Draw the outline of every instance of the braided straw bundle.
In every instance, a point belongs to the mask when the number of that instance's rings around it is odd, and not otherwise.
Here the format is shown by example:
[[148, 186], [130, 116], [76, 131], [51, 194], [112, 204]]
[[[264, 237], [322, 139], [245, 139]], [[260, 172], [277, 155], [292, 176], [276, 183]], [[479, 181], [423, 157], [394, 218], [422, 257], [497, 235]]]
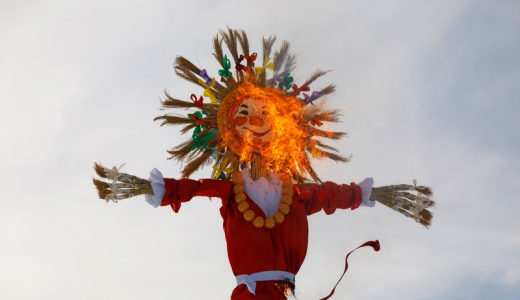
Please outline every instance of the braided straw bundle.
[[111, 169], [106, 168], [99, 164], [95, 163], [94, 168], [97, 175], [103, 178], [111, 180], [110, 183], [101, 180], [93, 179], [93, 182], [97, 189], [99, 198], [105, 200], [107, 202], [112, 201], [116, 203], [120, 200], [144, 194], [149, 194], [153, 195], [153, 192], [150, 181], [128, 174], [119, 172], [119, 170], [122, 166], [118, 168], [115, 166]]
[[430, 198], [433, 194], [431, 188], [424, 186], [416, 186], [416, 180], [414, 180], [414, 185], [409, 185], [403, 184], [378, 187], [372, 189], [371, 198], [372, 201], [376, 201], [414, 220], [427, 228], [430, 226], [433, 215], [427, 208], [431, 207], [435, 207], [435, 202]]

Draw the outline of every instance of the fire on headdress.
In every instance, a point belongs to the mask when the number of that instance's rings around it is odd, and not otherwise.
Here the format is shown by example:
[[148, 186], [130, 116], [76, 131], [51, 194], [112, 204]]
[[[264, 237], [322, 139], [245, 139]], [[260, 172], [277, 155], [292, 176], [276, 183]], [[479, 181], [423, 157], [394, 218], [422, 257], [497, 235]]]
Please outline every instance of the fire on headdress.
[[[310, 85], [317, 79], [328, 72], [317, 69], [305, 82], [298, 86], [291, 73], [295, 66], [295, 56], [289, 53], [289, 43], [284, 41], [280, 49], [271, 54], [276, 37], [263, 38], [263, 56], [250, 52], [248, 38], [244, 31], [229, 29], [221, 32], [213, 39], [214, 56], [223, 68], [218, 71], [220, 81], [209, 75], [206, 69], [200, 69], [183, 57], [177, 57], [174, 67], [177, 75], [203, 88], [204, 96], [210, 99], [210, 103], [203, 103], [203, 96], [191, 95], [191, 102], [177, 99], [166, 93], [166, 98], [162, 103], [163, 108], [194, 108], [198, 111], [187, 116], [166, 114], [155, 119], [163, 121], [161, 125], [184, 125], [180, 133], [192, 132], [192, 138], [168, 151], [171, 155], [170, 159], [187, 162], [182, 171], [182, 176], [187, 177], [205, 165], [208, 160], [215, 159], [213, 176], [230, 179], [231, 170], [238, 170], [241, 165], [251, 166], [253, 178], [264, 177], [267, 171], [290, 175], [296, 182], [301, 183], [308, 180], [309, 175], [315, 182], [321, 182], [317, 174], [312, 167], [312, 159], [327, 158], [341, 162], [347, 162], [348, 158], [338, 155], [337, 150], [323, 143], [322, 138], [338, 139], [346, 134], [342, 132], [336, 132], [320, 129], [324, 122], [339, 122], [339, 110], [323, 110], [314, 105], [314, 101], [335, 91], [335, 85], [331, 84], [320, 90], [311, 90]], [[225, 43], [234, 62], [234, 68], [228, 56], [223, 53], [223, 43]]]

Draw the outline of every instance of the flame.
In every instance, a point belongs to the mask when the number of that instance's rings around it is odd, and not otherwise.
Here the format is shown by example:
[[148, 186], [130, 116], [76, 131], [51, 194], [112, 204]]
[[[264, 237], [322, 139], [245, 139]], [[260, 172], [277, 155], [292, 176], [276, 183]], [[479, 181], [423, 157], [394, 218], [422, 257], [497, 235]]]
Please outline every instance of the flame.
[[[300, 99], [287, 95], [282, 91], [277, 89], [260, 87], [250, 83], [243, 83], [237, 89], [238, 91], [236, 100], [241, 101], [250, 98], [262, 101], [262, 105], [267, 107], [268, 117], [268, 121], [272, 131], [272, 140], [268, 143], [261, 146], [261, 148], [250, 139], [246, 137], [242, 139], [242, 143], [239, 153], [236, 153], [242, 162], [251, 162], [252, 152], [260, 152], [263, 160], [268, 170], [279, 173], [304, 173], [310, 165], [308, 155], [312, 153], [312, 157], [326, 157], [326, 154], [315, 148], [316, 144], [310, 129], [309, 121], [304, 116], [303, 109], [305, 105]], [[225, 140], [229, 140], [228, 136]]]
[[283, 280], [285, 281], [280, 281], [275, 283], [274, 286], [280, 290], [286, 296], [294, 295], [294, 290], [295, 288], [293, 283], [291, 283], [288, 279], [287, 281]]

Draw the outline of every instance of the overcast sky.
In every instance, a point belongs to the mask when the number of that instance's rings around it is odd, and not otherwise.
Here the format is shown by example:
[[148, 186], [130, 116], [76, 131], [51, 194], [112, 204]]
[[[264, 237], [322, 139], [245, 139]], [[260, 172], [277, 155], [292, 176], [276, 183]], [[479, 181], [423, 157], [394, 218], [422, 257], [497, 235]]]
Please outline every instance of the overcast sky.
[[[328, 107], [343, 109], [343, 122], [333, 128], [349, 132], [349, 137], [332, 145], [353, 158], [349, 164], [324, 163], [316, 166], [322, 179], [347, 184], [373, 175], [376, 185], [413, 182], [432, 186], [438, 204], [430, 231], [383, 206], [338, 212], [331, 216], [320, 213], [310, 217], [310, 241], [307, 259], [297, 277], [297, 299], [320, 299], [328, 294], [342, 272], [345, 254], [367, 240], [379, 239], [383, 248], [377, 253], [365, 248], [351, 256], [349, 270], [332, 299], [436, 300], [483, 299], [520, 299], [520, 137], [520, 1], [439, 0], [271, 1], [4, 1], [0, 1], [0, 185], [2, 192], [0, 212], [0, 299], [227, 299], [236, 284], [226, 254], [219, 199], [195, 198], [175, 215], [169, 207], [151, 208], [141, 196], [117, 204], [100, 201], [91, 182], [93, 161], [110, 167], [126, 163], [124, 171], [143, 177], [155, 166], [167, 177], [179, 178], [180, 165], [167, 160], [166, 150], [183, 141], [176, 127], [161, 127], [152, 119], [162, 113], [159, 108], [164, 89], [184, 100], [201, 89], [175, 76], [172, 67], [174, 58], [181, 54], [214, 75], [220, 67], [212, 56], [212, 36], [227, 26], [248, 31], [252, 51], [261, 52], [261, 36], [273, 35], [290, 41], [299, 63], [294, 76], [300, 84], [316, 67], [333, 71], [312, 85], [317, 89], [335, 82], [338, 92], [326, 99]], [[211, 170], [207, 167], [192, 178], [206, 178]]]

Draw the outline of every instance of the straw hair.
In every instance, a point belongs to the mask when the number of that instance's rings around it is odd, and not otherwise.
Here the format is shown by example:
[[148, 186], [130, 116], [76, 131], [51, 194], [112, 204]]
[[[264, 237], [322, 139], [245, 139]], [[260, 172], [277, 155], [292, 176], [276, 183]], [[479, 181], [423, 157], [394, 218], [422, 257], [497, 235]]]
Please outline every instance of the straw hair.
[[223, 60], [224, 56], [222, 46], [222, 38], [219, 37], [219, 35], [216, 35], [213, 40], [213, 47], [214, 51], [213, 55], [220, 64], [222, 68], [223, 66]]
[[238, 32], [235, 30], [233, 30], [228, 27], [228, 31], [220, 30], [219, 32], [227, 46], [228, 46], [228, 50], [229, 50], [235, 63], [237, 62], [239, 57], [238, 52], [237, 46], [238, 36]]
[[275, 52], [273, 60], [274, 60], [274, 69], [275, 75], [279, 71], [286, 61], [289, 54], [290, 43], [289, 42], [284, 40], [280, 49], [281, 50], [275, 51]]
[[[238, 39], [241, 46], [242, 52], [244, 56], [249, 56], [249, 43], [248, 38], [244, 30], [240, 30], [238, 35]], [[249, 66], [250, 68], [250, 65]]]
[[330, 85], [326, 87], [319, 91], [320, 97], [334, 93], [336, 89], [336, 85], [334, 84], [330, 84]]

